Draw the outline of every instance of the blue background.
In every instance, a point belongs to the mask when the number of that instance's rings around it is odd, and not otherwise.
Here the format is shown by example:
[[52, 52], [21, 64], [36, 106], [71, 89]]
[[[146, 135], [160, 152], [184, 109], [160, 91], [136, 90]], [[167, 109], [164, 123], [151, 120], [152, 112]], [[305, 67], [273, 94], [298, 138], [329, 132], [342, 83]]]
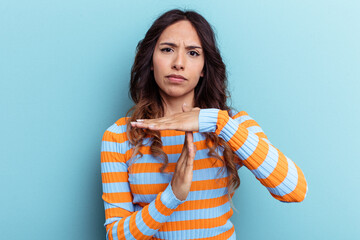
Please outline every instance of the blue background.
[[105, 239], [104, 212], [101, 196], [100, 149], [102, 135], [107, 128], [126, 113], [132, 104], [128, 97], [128, 84], [136, 46], [154, 20], [163, 12], [177, 7], [197, 10], [213, 25], [224, 61], [227, 66], [233, 107], [246, 111], [260, 124], [272, 143], [295, 162], [304, 171], [309, 187], [307, 198], [301, 203], [282, 203], [274, 199], [245, 167], [240, 170], [241, 185], [233, 199], [237, 209], [232, 218], [239, 239], [353, 239], [359, 235], [359, 150], [360, 56], [360, 1], [339, 0], [251, 1], [76, 1], [19, 1], [1, 0], [0, 5], [0, 104], [1, 109], [0, 130], [0, 190], [0, 239]]

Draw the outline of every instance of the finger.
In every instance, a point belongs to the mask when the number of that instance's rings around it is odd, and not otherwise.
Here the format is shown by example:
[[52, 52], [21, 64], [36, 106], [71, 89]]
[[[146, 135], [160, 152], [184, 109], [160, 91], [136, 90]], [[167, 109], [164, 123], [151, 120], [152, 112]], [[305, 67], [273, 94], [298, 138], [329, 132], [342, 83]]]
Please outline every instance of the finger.
[[154, 123], [136, 122], [131, 122], [131, 126], [139, 128], [144, 128], [154, 130], [163, 130], [174, 129], [177, 127], [175, 127], [170, 123]]
[[193, 133], [191, 132], [189, 132], [188, 139], [188, 155], [186, 163], [186, 172], [194, 170], [193, 169], [194, 160], [196, 152], [196, 147], [194, 143], [193, 142]]
[[167, 117], [162, 117], [164, 118], [148, 119], [136, 119], [136, 122], [143, 123], [160, 123], [165, 122], [171, 120]]
[[193, 145], [193, 133], [188, 131], [186, 131], [185, 134], [186, 145], [188, 146]]
[[183, 176], [185, 172], [186, 164], [186, 160], [188, 156], [188, 147], [187, 149], [185, 142], [183, 146], [182, 152], [178, 160], [174, 171]]

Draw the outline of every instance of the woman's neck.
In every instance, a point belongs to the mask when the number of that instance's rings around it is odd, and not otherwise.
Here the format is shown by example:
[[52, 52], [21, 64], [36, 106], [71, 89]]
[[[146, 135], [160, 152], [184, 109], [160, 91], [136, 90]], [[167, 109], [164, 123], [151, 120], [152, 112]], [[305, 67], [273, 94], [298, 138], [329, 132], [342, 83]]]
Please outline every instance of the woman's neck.
[[166, 117], [176, 113], [183, 112], [182, 107], [184, 103], [189, 107], [189, 105], [192, 109], [194, 106], [194, 91], [192, 91], [192, 92], [186, 95], [179, 97], [175, 97], [165, 96], [165, 94], [161, 94], [162, 97], [164, 102], [164, 116]]

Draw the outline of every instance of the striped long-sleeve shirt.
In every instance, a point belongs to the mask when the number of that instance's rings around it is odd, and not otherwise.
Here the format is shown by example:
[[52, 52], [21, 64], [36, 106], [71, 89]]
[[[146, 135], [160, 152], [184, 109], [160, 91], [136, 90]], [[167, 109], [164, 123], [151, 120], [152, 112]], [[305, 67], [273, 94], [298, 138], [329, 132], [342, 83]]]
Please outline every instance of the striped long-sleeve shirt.
[[[219, 176], [218, 172], [223, 166], [223, 162], [208, 155], [209, 151], [206, 146], [204, 132], [213, 132], [226, 141], [238, 157], [236, 165], [238, 169], [242, 166], [246, 166], [275, 199], [285, 202], [300, 202], [305, 198], [308, 188], [303, 172], [293, 161], [272, 145], [258, 123], [244, 111], [236, 112], [232, 110], [229, 115], [227, 111], [216, 109], [201, 109], [199, 115], [199, 131], [194, 133], [194, 140], [197, 150], [194, 161], [192, 185], [186, 200], [181, 201], [175, 197], [170, 182], [183, 147], [185, 137], [184, 132], [172, 130], [160, 130], [164, 153], [168, 155], [169, 165], [162, 174], [159, 169], [164, 163], [151, 155], [150, 148], [151, 143], [150, 139], [144, 139], [144, 145], [140, 150], [144, 156], [133, 161], [129, 161], [134, 147], [128, 141], [126, 133], [126, 118], [121, 118], [106, 130], [103, 136], [101, 151], [101, 169], [106, 223], [106, 239], [236, 239], [234, 226], [230, 220], [233, 213], [227, 195], [228, 171]], [[220, 149], [218, 153], [222, 156]]]

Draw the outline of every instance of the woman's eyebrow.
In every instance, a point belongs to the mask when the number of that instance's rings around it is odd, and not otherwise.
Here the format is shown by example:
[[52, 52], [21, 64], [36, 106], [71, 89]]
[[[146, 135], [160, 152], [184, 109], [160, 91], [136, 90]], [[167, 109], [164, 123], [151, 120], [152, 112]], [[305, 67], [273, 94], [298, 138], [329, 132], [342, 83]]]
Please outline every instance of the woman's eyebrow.
[[[168, 45], [174, 47], [179, 47], [174, 43], [168, 42], [164, 42], [159, 44], [160, 45]], [[187, 49], [197, 49], [195, 48], [203, 49], [199, 46], [197, 46], [192, 45], [184, 47]]]

